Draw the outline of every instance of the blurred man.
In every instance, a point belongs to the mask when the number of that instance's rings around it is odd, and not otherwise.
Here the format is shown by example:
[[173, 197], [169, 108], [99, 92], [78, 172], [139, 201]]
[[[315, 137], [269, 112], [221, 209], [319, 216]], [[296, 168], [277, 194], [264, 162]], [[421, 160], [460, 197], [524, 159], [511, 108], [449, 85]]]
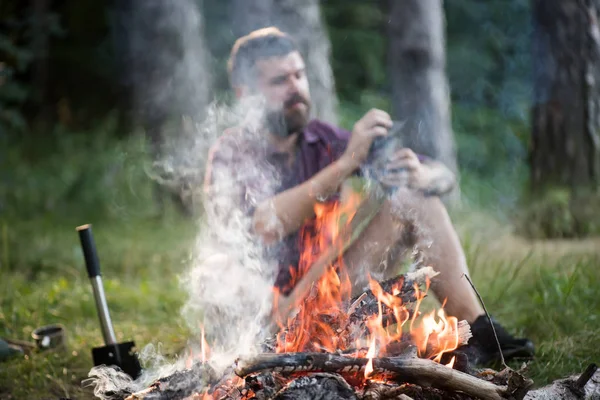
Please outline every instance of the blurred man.
[[[382, 110], [372, 109], [356, 122], [351, 132], [317, 120], [310, 120], [311, 99], [304, 61], [291, 38], [275, 28], [263, 28], [237, 40], [231, 52], [228, 69], [232, 86], [239, 101], [264, 101], [264, 112], [257, 123], [250, 121], [225, 133], [211, 151], [205, 182], [206, 205], [217, 224], [224, 223], [237, 209], [249, 218], [251, 231], [270, 251], [269, 255], [279, 262], [280, 268], [275, 285], [285, 294], [289, 293], [298, 278], [297, 266], [302, 249], [301, 232], [315, 220], [315, 205], [320, 202], [337, 201], [341, 187], [346, 179], [356, 174], [367, 159], [373, 141], [379, 137], [386, 137], [393, 124], [389, 115]], [[407, 148], [401, 148], [390, 156], [381, 183], [396, 189], [356, 242], [344, 254], [344, 262], [352, 277], [352, 282], [361, 292], [367, 283], [362, 266], [368, 266], [374, 272], [383, 272], [381, 277], [389, 277], [399, 273], [391, 268], [392, 262], [418, 245], [426, 263], [440, 273], [432, 282], [432, 289], [439, 300], [446, 300], [445, 309], [447, 313], [471, 324], [473, 335], [470, 346], [475, 352], [480, 363], [496, 360], [499, 356], [490, 325], [471, 287], [463, 275], [468, 273], [465, 256], [457, 235], [439, 195], [446, 193], [456, 184], [453, 174], [441, 163], [417, 155]], [[494, 322], [505, 358], [533, 356], [533, 345], [529, 340], [513, 338], [498, 323]], [[277, 186], [271, 188], [269, 176], [276, 177]]]

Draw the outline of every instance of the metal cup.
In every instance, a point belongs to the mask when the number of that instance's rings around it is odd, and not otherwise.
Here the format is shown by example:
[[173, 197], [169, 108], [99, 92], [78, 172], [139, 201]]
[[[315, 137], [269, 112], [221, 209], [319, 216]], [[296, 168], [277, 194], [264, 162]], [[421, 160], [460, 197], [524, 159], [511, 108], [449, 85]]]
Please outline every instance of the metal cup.
[[53, 324], [36, 328], [32, 333], [32, 337], [34, 340], [38, 349], [42, 351], [55, 348], [64, 347], [66, 344], [66, 331], [65, 327], [61, 324]]

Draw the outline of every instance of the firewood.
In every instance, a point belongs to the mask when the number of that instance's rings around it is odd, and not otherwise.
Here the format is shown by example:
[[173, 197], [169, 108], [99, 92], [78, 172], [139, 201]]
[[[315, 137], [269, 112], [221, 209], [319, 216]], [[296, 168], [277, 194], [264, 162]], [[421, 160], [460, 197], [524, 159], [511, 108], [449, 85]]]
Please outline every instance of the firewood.
[[600, 371], [598, 371], [592, 363], [579, 377], [575, 376], [568, 378], [555, 381], [549, 385], [529, 392], [524, 398], [524, 400], [540, 400], [551, 399], [572, 400], [595, 399], [600, 399]]
[[[401, 340], [390, 343], [386, 345], [382, 352], [384, 354], [388, 356], [397, 356], [401, 354], [406, 352], [409, 347], [413, 347], [414, 349], [414, 344], [409, 336], [403, 336]], [[458, 347], [468, 344], [468, 340], [472, 337], [472, 334], [468, 322], [463, 320], [464, 321], [459, 321], [457, 328], [458, 332]], [[430, 336], [430, 345], [427, 347], [433, 347], [434, 336]]]
[[[370, 289], [360, 295], [350, 300], [349, 305], [341, 305], [342, 310], [346, 310], [347, 318], [342, 321], [332, 320], [323, 321], [340, 334], [345, 331], [349, 342], [353, 343], [368, 335], [367, 320], [379, 314], [380, 303]], [[413, 317], [414, 309], [413, 304], [417, 299], [415, 293], [415, 286], [422, 286], [428, 278], [434, 277], [437, 273], [430, 267], [425, 267], [415, 272], [397, 276], [379, 283], [383, 291], [393, 295], [395, 288], [399, 289], [394, 296], [401, 300], [401, 304], [405, 305], [408, 319]], [[384, 304], [381, 304], [381, 326], [387, 327], [398, 322], [391, 309]], [[276, 337], [272, 336], [263, 343], [263, 351], [268, 352], [274, 351], [277, 342]], [[468, 329], [459, 330], [460, 334], [471, 334]], [[468, 337], [460, 340], [460, 344], [466, 344]], [[293, 326], [294, 320], [289, 323]], [[286, 331], [279, 333], [285, 335]], [[311, 351], [309, 348], [304, 351]]]
[[[412, 312], [412, 304], [417, 300], [415, 290], [415, 285], [420, 287], [425, 284], [426, 280], [439, 275], [432, 267], [427, 266], [419, 269], [417, 271], [398, 276], [378, 283], [384, 292], [391, 294], [400, 299], [410, 313]], [[351, 300], [351, 306], [347, 308], [351, 323], [357, 323], [365, 320], [371, 316], [379, 314], [379, 302], [373, 291], [369, 290]], [[386, 305], [382, 304], [382, 311], [384, 315], [384, 327], [395, 322], [390, 314], [392, 311]], [[393, 292], [395, 287], [399, 290], [395, 296]], [[411, 313], [408, 317], [412, 317]]]
[[[453, 392], [459, 391], [472, 396], [486, 400], [497, 400], [508, 399], [507, 387], [494, 384], [461, 372], [452, 369], [427, 359], [410, 359], [395, 357], [382, 357], [372, 359], [373, 371], [373, 376], [398, 382], [406, 382], [428, 387], [432, 387]], [[286, 353], [284, 354], [261, 354], [249, 359], [239, 359], [236, 363], [235, 372], [238, 376], [243, 377], [256, 372], [268, 370], [281, 373], [308, 372], [326, 372], [352, 375], [364, 374], [366, 365], [369, 360], [365, 358], [354, 358], [331, 354], [319, 353]]]

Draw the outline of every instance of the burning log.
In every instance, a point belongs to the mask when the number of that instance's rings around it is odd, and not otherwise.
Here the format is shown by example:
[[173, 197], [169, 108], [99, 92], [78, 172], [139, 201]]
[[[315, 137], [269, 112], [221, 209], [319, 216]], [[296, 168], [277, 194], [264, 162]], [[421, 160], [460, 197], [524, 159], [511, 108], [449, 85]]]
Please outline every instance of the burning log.
[[320, 353], [288, 353], [284, 354], [262, 354], [247, 360], [239, 359], [234, 372], [239, 376], [244, 377], [257, 372], [268, 370], [280, 373], [315, 372], [336, 373], [349, 376], [366, 373], [367, 364], [371, 362], [373, 370], [371, 375], [383, 379], [404, 383], [410, 383], [455, 392], [461, 392], [474, 397], [486, 400], [500, 400], [509, 398], [507, 386], [495, 384], [452, 369], [427, 359], [409, 359], [396, 357], [366, 358], [355, 358], [332, 354]]
[[[372, 291], [368, 291], [357, 297], [352, 300], [351, 304], [348, 308], [347, 312], [350, 317], [350, 323], [364, 323], [366, 320], [379, 312], [379, 303], [378, 299]], [[399, 299], [405, 304], [410, 304], [417, 301], [414, 286], [415, 284], [419, 285], [421, 283], [413, 280], [409, 279], [404, 275], [399, 276], [385, 281], [380, 284], [383, 291], [390, 293]], [[386, 315], [392, 317], [391, 312], [387, 306], [383, 305], [382, 312]], [[391, 318], [383, 322], [387, 325], [394, 322]]]
[[[396, 356], [401, 354], [414, 345], [411, 339], [407, 338], [402, 340], [389, 343], [385, 347], [382, 352], [384, 354]], [[472, 336], [470, 326], [467, 322], [463, 320], [458, 323], [456, 335], [457, 339], [457, 343], [458, 347], [466, 345], [468, 341]], [[431, 335], [428, 339], [428, 343], [427, 348], [432, 348], [435, 344], [435, 337]]]
[[[319, 353], [319, 357], [332, 359], [323, 369], [332, 369], [337, 360], [343, 357], [344, 363], [356, 366], [356, 372], [329, 373], [302, 371], [278, 373], [264, 368], [262, 373], [252, 373], [243, 379], [236, 376], [226, 376], [210, 390], [203, 389], [191, 378], [192, 370], [182, 371], [168, 377], [162, 378], [148, 389], [128, 396], [127, 400], [214, 400], [237, 399], [241, 400], [284, 399], [337, 399], [342, 398], [372, 400], [399, 400], [442, 399], [455, 400], [488, 399], [543, 400], [547, 399], [578, 400], [600, 398], [600, 374], [592, 365], [581, 375], [559, 380], [545, 387], [526, 393], [532, 383], [529, 379], [522, 381], [517, 388], [512, 377], [523, 378], [520, 374], [509, 369], [499, 372], [485, 370], [473, 376], [459, 372], [429, 360], [399, 358], [373, 359], [374, 370], [371, 379], [359, 379], [359, 386], [348, 384], [363, 375], [368, 359], [354, 359], [347, 357]], [[276, 359], [285, 355], [266, 354], [258, 357], [273, 366]], [[226, 386], [226, 382], [237, 379], [241, 386]], [[180, 382], [176, 385], [168, 383], [172, 378]], [[187, 389], [180, 386], [183, 382], [187, 382]], [[192, 369], [205, 368], [198, 365]], [[181, 390], [172, 390], [179, 385]], [[387, 377], [388, 382], [380, 382]], [[127, 396], [113, 397], [122, 399]], [[304, 357], [313, 357], [308, 354]]]

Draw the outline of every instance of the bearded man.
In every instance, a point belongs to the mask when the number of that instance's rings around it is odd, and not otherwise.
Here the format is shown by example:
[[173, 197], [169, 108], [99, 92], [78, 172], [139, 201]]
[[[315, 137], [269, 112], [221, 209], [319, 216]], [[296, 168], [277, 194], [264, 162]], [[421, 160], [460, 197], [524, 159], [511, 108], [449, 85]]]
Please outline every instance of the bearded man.
[[[238, 39], [232, 49], [228, 65], [230, 80], [236, 96], [241, 102], [264, 102], [264, 111], [257, 120], [251, 120], [225, 132], [211, 150], [205, 181], [206, 206], [218, 224], [224, 224], [237, 211], [248, 218], [251, 234], [268, 249], [268, 256], [280, 264], [275, 286], [285, 294], [289, 293], [298, 278], [298, 264], [303, 245], [301, 234], [315, 219], [315, 207], [318, 203], [337, 201], [343, 183], [350, 177], [358, 174], [368, 158], [374, 139], [386, 137], [393, 123], [387, 112], [377, 109], [370, 110], [348, 131], [316, 119], [310, 119], [311, 99], [304, 61], [291, 37], [275, 28], [270, 27], [255, 31]], [[395, 275], [390, 263], [419, 245], [426, 264], [431, 266], [440, 274], [433, 279], [431, 288], [440, 301], [445, 301], [445, 313], [470, 322], [473, 335], [469, 345], [476, 357], [474, 361], [483, 364], [500, 359], [489, 321], [464, 275], [468, 273], [466, 259], [459, 239], [440, 196], [450, 191], [455, 184], [454, 175], [441, 163], [416, 154], [408, 148], [400, 148], [389, 157], [381, 183], [395, 189], [357, 240], [343, 255], [344, 264], [353, 275], [352, 283], [359, 293], [367, 283], [362, 267], [368, 265], [385, 277]], [[505, 358], [534, 356], [533, 344], [529, 340], [514, 337], [493, 320]]]

